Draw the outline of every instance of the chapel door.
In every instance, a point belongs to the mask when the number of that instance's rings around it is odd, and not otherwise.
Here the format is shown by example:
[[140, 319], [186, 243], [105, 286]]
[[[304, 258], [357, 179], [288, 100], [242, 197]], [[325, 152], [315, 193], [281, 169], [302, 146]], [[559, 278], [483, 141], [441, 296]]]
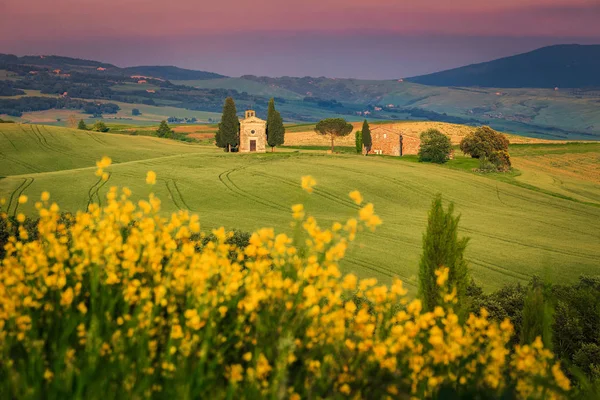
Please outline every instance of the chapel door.
[[250, 140], [250, 152], [255, 152], [256, 150], [256, 140]]

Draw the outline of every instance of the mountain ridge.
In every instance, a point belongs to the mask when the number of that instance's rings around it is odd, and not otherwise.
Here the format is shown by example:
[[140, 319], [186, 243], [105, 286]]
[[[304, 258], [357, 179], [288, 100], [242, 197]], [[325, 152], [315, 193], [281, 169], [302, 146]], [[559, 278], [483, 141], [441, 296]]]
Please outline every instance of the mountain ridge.
[[600, 45], [567, 44], [547, 46], [528, 52], [479, 63], [464, 66], [429, 74], [406, 78], [407, 81], [431, 86], [485, 87], [504, 88], [581, 88], [600, 87]]

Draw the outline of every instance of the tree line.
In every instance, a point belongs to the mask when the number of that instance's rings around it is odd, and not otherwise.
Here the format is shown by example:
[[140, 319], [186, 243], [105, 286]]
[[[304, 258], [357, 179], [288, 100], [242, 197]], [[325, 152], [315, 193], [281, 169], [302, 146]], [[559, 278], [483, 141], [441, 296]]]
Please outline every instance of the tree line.
[[117, 104], [111, 103], [98, 103], [65, 97], [61, 98], [27, 96], [14, 99], [9, 98], [0, 99], [0, 114], [5, 114], [16, 117], [21, 117], [24, 112], [41, 111], [52, 109], [64, 109], [81, 110], [85, 113], [93, 115], [110, 114], [114, 114], [121, 109]]

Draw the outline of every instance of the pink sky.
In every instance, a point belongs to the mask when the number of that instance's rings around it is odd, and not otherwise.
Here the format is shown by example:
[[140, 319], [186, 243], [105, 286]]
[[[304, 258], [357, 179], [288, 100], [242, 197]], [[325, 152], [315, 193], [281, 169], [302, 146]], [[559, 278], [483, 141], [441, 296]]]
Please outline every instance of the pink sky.
[[248, 31], [341, 32], [349, 30], [372, 30], [414, 34], [441, 34], [497, 36], [600, 36], [600, 1], [596, 0], [379, 0], [260, 0], [217, 1], [184, 0], [1, 0], [0, 5], [0, 35], [4, 40], [33, 39], [40, 36], [59, 39], [75, 34], [84, 36], [118, 36], [123, 34], [147, 37], [193, 34]]
[[230, 75], [254, 74], [275, 75], [327, 75], [384, 78], [418, 74], [514, 54], [557, 43], [600, 43], [600, 0], [252, 0], [207, 1], [203, 0], [0, 0], [0, 53], [27, 54], [54, 54], [103, 60], [120, 65], [171, 64], [189, 68], [211, 70]]

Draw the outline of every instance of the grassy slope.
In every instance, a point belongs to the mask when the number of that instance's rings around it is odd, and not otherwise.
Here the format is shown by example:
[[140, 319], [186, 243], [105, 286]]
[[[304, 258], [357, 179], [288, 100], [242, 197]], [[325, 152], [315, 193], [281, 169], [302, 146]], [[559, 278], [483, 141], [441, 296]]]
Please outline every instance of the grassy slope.
[[[219, 226], [249, 230], [264, 226], [273, 226], [279, 231], [289, 231], [289, 205], [301, 202], [324, 224], [354, 215], [357, 207], [346, 197], [350, 190], [359, 188], [384, 220], [384, 225], [375, 233], [362, 233], [343, 265], [346, 270], [388, 281], [391, 276], [400, 276], [414, 291], [421, 244], [421, 235], [425, 228], [427, 211], [434, 193], [441, 192], [446, 200], [454, 201], [458, 212], [462, 214], [461, 233], [471, 237], [468, 255], [473, 276], [489, 290], [509, 281], [525, 280], [535, 273], [555, 281], [573, 281], [581, 274], [599, 273], [600, 235], [597, 226], [600, 216], [600, 208], [467, 172], [470, 160], [458, 160], [454, 166], [440, 167], [391, 158], [282, 152], [260, 155], [225, 154], [216, 149], [150, 138], [115, 136], [39, 126], [44, 141], [27, 126], [7, 126], [0, 126], [1, 164], [0, 196], [7, 198], [22, 191], [35, 200], [43, 190], [49, 190], [65, 211], [85, 207], [96, 183], [94, 161], [104, 154], [111, 155], [117, 164], [109, 168], [112, 174], [108, 183], [99, 189], [100, 198], [111, 185], [127, 185], [138, 196], [146, 196], [150, 189], [144, 183], [145, 172], [150, 169], [158, 173], [158, 184], [152, 189], [162, 199], [165, 211], [188, 209], [199, 213], [204, 229]], [[300, 175], [311, 174], [318, 180], [318, 188], [312, 196], [299, 189]], [[33, 201], [21, 209], [33, 214]]]
[[292, 91], [285, 89], [268, 85], [253, 81], [240, 78], [220, 78], [222, 79], [198, 80], [192, 80], [170, 81], [175, 84], [190, 86], [203, 89], [232, 89], [240, 92], [246, 92], [257, 95], [269, 97], [278, 97], [290, 100], [300, 100], [304, 97]]

